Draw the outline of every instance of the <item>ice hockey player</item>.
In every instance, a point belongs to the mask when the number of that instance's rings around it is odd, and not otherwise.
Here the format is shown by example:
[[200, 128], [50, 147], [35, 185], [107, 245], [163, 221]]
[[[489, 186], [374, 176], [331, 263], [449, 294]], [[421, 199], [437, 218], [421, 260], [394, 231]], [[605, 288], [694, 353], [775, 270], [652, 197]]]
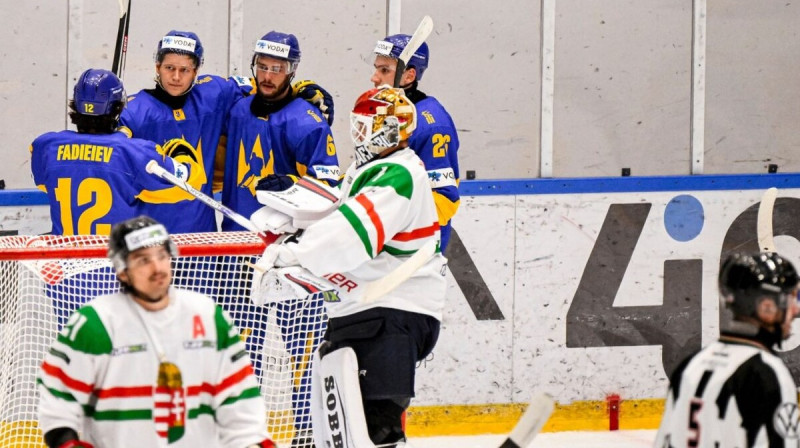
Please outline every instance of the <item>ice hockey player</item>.
[[722, 323], [720, 339], [683, 361], [672, 374], [663, 417], [654, 446], [658, 448], [681, 447], [739, 447], [743, 448], [764, 447], [777, 448], [798, 446], [800, 426], [797, 388], [790, 371], [773, 350], [789, 337], [791, 324], [798, 313], [797, 291], [798, 277], [796, 270], [788, 260], [774, 253], [762, 253], [753, 255], [733, 254], [722, 265], [718, 281], [722, 305], [732, 311], [733, 319], [728, 323]]
[[[455, 125], [451, 117], [442, 104], [435, 98], [424, 93], [418, 89], [419, 83], [428, 67], [430, 55], [428, 44], [423, 42], [420, 47], [411, 57], [402, 75], [400, 84], [409, 100], [416, 106], [418, 120], [417, 127], [409, 141], [409, 145], [424, 162], [433, 190], [441, 227], [442, 239], [441, 249], [444, 254], [450, 240], [451, 226], [450, 222], [460, 205], [460, 195], [458, 189], [460, 178], [458, 160], [459, 139]], [[377, 42], [375, 49], [374, 71], [371, 80], [375, 87], [386, 84], [392, 85], [395, 78], [397, 60], [412, 36], [404, 34], [395, 34]]]
[[145, 215], [116, 224], [110, 234], [108, 253], [122, 287], [120, 292], [98, 297], [75, 312], [57, 337], [42, 363], [39, 375], [39, 425], [49, 448], [95, 447], [152, 447], [163, 446], [188, 447], [275, 448], [266, 431], [266, 413], [244, 345], [227, 314], [206, 296], [171, 286], [171, 258], [177, 255], [177, 250], [163, 225]]
[[116, 131], [119, 118], [126, 105], [125, 89], [119, 78], [110, 71], [101, 69], [90, 69], [83, 72], [74, 86], [73, 97], [69, 104], [69, 116], [77, 131], [68, 130], [46, 133], [34, 140], [31, 146], [31, 168], [35, 185], [48, 195], [53, 235], [109, 235], [113, 223], [137, 216], [142, 209], [156, 203], [174, 203], [174, 196], [170, 192], [172, 184], [157, 177], [146, 174], [145, 167], [153, 158], [169, 172], [199, 188], [202, 171], [193, 155], [194, 148], [182, 139], [169, 140], [162, 147], [150, 141], [129, 137]]
[[[405, 438], [401, 417], [414, 395], [415, 364], [430, 353], [437, 341], [444, 302], [446, 260], [438, 249], [440, 227], [427, 174], [421, 160], [407, 145], [417, 119], [414, 106], [399, 89], [382, 87], [367, 91], [359, 97], [351, 114], [351, 128], [356, 158], [345, 174], [337, 207], [328, 215], [307, 227], [300, 238], [269, 246], [259, 264], [267, 268], [300, 266], [333, 284], [338, 290], [338, 296], [330, 296], [326, 305], [330, 317], [324, 343], [316, 353], [313, 366], [312, 409], [316, 447], [337, 446], [354, 448], [403, 446]], [[431, 243], [437, 247], [434, 256], [398, 286], [366, 302], [363, 293], [368, 283], [387, 276], [418, 250]], [[332, 425], [333, 420], [344, 424]]]
[[[159, 41], [155, 54], [155, 86], [151, 89], [145, 89], [129, 97], [129, 107], [122, 113], [121, 120], [122, 130], [131, 136], [151, 140], [159, 143], [175, 138], [185, 138], [197, 151], [194, 155], [202, 168], [203, 178], [199, 189], [208, 196], [222, 189], [222, 169], [220, 165], [224, 159], [224, 145], [223, 126], [228, 113], [235, 102], [254, 91], [252, 80], [238, 76], [228, 78], [207, 74], [197, 76], [204, 60], [204, 47], [195, 32], [172, 30]], [[175, 186], [171, 192], [181, 200], [179, 213], [173, 204], [152, 206], [147, 212], [161, 222], [173, 233], [201, 232], [216, 231], [217, 227], [214, 211]], [[308, 99], [318, 107], [329, 111], [332, 119], [333, 103], [329, 94], [311, 81], [301, 81], [293, 92], [297, 96]]]
[[[249, 216], [261, 207], [255, 196], [258, 181], [270, 175], [285, 176], [309, 176], [333, 185], [338, 183], [340, 173], [334, 140], [329, 125], [308, 102], [295, 98], [292, 94], [291, 84], [301, 59], [301, 53], [299, 43], [295, 35], [276, 31], [271, 31], [257, 41], [251, 63], [251, 69], [256, 82], [256, 93], [237, 103], [232, 109], [226, 126], [227, 142], [222, 199], [223, 204], [245, 216]], [[222, 223], [222, 230], [243, 230], [241, 226], [226, 218]]]
[[[290, 186], [300, 176], [312, 177], [333, 185], [338, 183], [340, 172], [334, 140], [328, 123], [315, 107], [308, 102], [293, 95], [291, 83], [295, 76], [301, 59], [301, 51], [296, 35], [271, 30], [257, 41], [251, 61], [251, 72], [256, 81], [256, 93], [238, 102], [232, 109], [226, 126], [227, 144], [222, 195], [222, 203], [247, 217], [262, 206], [256, 199], [256, 189], [282, 189]], [[299, 307], [292, 303], [281, 303], [276, 307], [284, 341], [292, 356], [297, 378], [295, 385], [294, 413], [295, 434], [292, 447], [305, 447], [311, 444], [310, 430], [311, 420], [308, 410], [308, 399], [310, 395], [310, 370], [305, 367], [310, 363], [313, 351], [321, 340], [324, 327], [322, 302], [319, 297], [314, 305]], [[232, 313], [237, 322], [247, 321], [253, 329], [247, 340], [250, 353], [261, 353], [264, 332], [258, 328], [261, 323], [265, 324], [267, 312], [260, 307], [256, 312]], [[224, 231], [244, 230], [241, 226], [226, 217], [221, 224]], [[304, 321], [307, 331], [291, 331], [290, 323], [299, 319]], [[253, 360], [258, 375], [262, 373], [260, 361], [257, 356]]]

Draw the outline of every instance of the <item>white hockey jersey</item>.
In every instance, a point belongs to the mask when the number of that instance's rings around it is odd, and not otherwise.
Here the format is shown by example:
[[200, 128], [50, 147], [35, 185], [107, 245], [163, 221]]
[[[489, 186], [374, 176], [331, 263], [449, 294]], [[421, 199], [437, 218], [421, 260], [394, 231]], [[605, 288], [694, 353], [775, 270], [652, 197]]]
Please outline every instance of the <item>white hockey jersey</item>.
[[440, 227], [427, 173], [421, 160], [411, 149], [401, 149], [386, 157], [372, 161], [358, 168], [354, 163], [349, 167], [341, 184], [341, 198], [337, 210], [307, 228], [297, 244], [287, 245], [297, 257], [301, 265], [317, 276], [324, 277], [337, 287], [340, 301], [326, 304], [329, 317], [340, 317], [376, 307], [384, 307], [430, 315], [441, 320], [446, 290], [446, 260], [438, 248], [433, 258], [408, 279], [386, 295], [372, 302], [366, 303], [360, 300], [367, 283], [382, 278], [391, 272], [430, 240], [440, 241]]
[[672, 376], [664, 413], [654, 446], [658, 448], [680, 447], [735, 448], [753, 448], [757, 447], [784, 448], [800, 446], [797, 388], [789, 371], [781, 359], [758, 343], [748, 339], [724, 336], [721, 340], [710, 345], [679, 365]]
[[[44, 433], [60, 427], [72, 428], [95, 447], [211, 447], [242, 448], [267, 439], [266, 412], [245, 347], [229, 317], [209, 297], [190, 291], [170, 288], [170, 303], [165, 309], [155, 312], [141, 311], [158, 343], [151, 341], [130, 297], [122, 293], [98, 297], [73, 314], [58, 336], [42, 363], [39, 380], [40, 406], [40, 427]], [[154, 345], [159, 345], [170, 365], [161, 364]]]

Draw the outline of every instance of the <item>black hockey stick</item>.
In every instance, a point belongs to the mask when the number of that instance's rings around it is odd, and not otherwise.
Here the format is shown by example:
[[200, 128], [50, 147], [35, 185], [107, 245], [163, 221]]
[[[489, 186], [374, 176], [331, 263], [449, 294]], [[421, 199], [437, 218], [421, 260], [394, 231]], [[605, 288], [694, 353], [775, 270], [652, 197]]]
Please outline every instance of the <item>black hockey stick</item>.
[[125, 67], [125, 62], [127, 51], [128, 36], [129, 30], [131, 0], [119, 0], [120, 16], [114, 56], [112, 67], [112, 72], [122, 80]]
[[411, 38], [399, 56], [397, 61], [396, 70], [393, 87], [400, 87], [400, 82], [404, 71], [410, 59], [413, 55], [425, 41], [433, 30], [433, 24], [432, 19], [428, 16], [424, 16]]
[[555, 404], [553, 398], [546, 394], [542, 393], [537, 393], [532, 398], [527, 408], [509, 435], [499, 448], [524, 448], [529, 445], [540, 431], [549, 418], [553, 411]]

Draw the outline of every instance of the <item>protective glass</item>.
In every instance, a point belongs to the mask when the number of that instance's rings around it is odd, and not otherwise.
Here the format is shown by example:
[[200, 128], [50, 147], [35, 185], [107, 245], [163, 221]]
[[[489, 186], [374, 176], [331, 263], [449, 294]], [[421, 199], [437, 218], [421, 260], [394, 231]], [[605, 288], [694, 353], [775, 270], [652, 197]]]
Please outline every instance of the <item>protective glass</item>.
[[276, 74], [282, 74], [290, 72], [290, 64], [287, 60], [287, 62], [269, 64], [255, 63], [253, 67], [255, 71], [260, 72]]

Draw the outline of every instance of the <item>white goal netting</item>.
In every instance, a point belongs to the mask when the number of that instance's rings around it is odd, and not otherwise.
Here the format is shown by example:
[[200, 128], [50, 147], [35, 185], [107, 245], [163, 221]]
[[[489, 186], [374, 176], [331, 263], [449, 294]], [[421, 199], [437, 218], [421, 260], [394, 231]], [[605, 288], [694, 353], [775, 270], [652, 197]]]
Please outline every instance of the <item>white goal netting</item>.
[[[44, 446], [37, 424], [38, 394], [36, 380], [43, 356], [70, 313], [95, 296], [117, 291], [119, 285], [106, 257], [107, 236], [8, 236], [0, 239], [0, 447], [35, 447]], [[180, 256], [173, 261], [173, 285], [202, 292], [214, 298], [232, 317], [240, 330], [254, 365], [268, 412], [267, 423], [274, 440], [283, 446], [310, 447], [311, 417], [308, 402], [310, 398], [310, 367], [313, 351], [321, 340], [327, 319], [321, 299], [300, 300], [260, 307], [253, 305], [249, 298], [251, 270], [246, 263], [253, 262], [264, 250], [264, 242], [251, 232], [227, 232], [171, 235], [179, 248]]]

